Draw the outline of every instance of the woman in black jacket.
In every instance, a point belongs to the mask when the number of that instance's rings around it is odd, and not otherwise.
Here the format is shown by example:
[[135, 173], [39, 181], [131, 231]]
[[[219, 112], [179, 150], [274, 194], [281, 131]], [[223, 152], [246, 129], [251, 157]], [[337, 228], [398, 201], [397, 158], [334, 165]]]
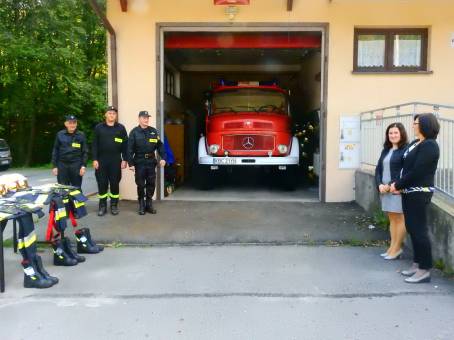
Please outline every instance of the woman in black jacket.
[[410, 235], [413, 247], [414, 259], [412, 267], [408, 270], [402, 271], [402, 274], [409, 277], [405, 279], [406, 282], [413, 283], [430, 282], [430, 270], [432, 267], [432, 259], [430, 239], [428, 234], [427, 219], [427, 208], [435, 191], [434, 184], [434, 179], [440, 154], [438, 145], [435, 140], [439, 132], [440, 126], [435, 116], [431, 113], [416, 115], [413, 123], [415, 135], [417, 139], [410, 144], [404, 154], [404, 162], [401, 177], [396, 182], [391, 185], [391, 192], [397, 193], [401, 191], [403, 208], [407, 230]]
[[399, 258], [402, 253], [402, 245], [406, 235], [406, 231], [404, 217], [402, 207], [402, 200], [400, 195], [395, 195], [390, 193], [390, 184], [394, 182], [400, 177], [400, 173], [403, 165], [403, 157], [404, 151], [407, 145], [407, 134], [404, 126], [400, 123], [393, 123], [386, 128], [384, 147], [376, 166], [375, 175], [376, 186], [380, 196], [382, 211], [387, 213], [390, 224], [390, 237], [391, 239], [389, 247], [386, 252], [380, 255], [386, 260], [394, 260]]

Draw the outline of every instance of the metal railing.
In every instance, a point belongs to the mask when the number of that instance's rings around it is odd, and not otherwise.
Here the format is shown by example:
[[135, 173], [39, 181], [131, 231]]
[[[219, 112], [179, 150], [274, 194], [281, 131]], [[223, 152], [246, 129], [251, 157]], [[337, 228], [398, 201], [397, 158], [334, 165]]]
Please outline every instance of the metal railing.
[[437, 139], [440, 149], [440, 157], [435, 178], [435, 185], [436, 189], [454, 198], [454, 106], [443, 105], [419, 102], [413, 102], [385, 107], [363, 112], [360, 114], [361, 128], [361, 168], [370, 168], [375, 167], [382, 149], [385, 138], [385, 132], [388, 125], [395, 122], [401, 122], [405, 127], [410, 141], [414, 139], [413, 126], [412, 128], [413, 116], [417, 114], [432, 112], [437, 116], [440, 124], [440, 132]]

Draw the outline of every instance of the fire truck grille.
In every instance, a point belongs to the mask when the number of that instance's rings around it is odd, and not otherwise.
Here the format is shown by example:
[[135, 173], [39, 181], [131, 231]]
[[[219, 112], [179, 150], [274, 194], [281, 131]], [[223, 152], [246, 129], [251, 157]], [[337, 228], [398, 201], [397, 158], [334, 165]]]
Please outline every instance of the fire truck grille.
[[223, 149], [230, 151], [242, 151], [273, 150], [274, 148], [274, 136], [270, 135], [223, 135]]

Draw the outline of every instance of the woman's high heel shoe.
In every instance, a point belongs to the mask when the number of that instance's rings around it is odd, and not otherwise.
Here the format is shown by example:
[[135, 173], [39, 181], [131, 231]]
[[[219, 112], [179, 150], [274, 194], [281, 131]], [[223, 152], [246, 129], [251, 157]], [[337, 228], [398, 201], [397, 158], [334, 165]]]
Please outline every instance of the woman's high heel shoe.
[[393, 256], [388, 255], [383, 258], [386, 260], [394, 260], [399, 259], [403, 252], [403, 250], [401, 249]]
[[410, 283], [426, 283], [431, 281], [431, 275], [429, 270], [427, 271], [421, 275], [417, 275], [420, 273], [416, 272], [413, 276], [405, 278], [405, 282]]
[[386, 252], [380, 254], [381, 257], [385, 257], [388, 256], [388, 253]]
[[419, 265], [417, 263], [413, 263], [411, 267], [409, 269], [401, 271], [401, 274], [405, 276], [412, 276], [416, 273], [419, 268]]

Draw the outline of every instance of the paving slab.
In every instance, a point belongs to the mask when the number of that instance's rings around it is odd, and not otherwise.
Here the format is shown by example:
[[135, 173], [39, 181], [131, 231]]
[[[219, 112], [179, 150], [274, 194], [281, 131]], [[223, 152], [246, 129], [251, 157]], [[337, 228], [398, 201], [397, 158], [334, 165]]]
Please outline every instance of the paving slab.
[[51, 266], [51, 256], [47, 251], [42, 254], [47, 269], [62, 280], [59, 284], [47, 290], [22, 289], [22, 275], [18, 256], [7, 250], [6, 257], [7, 291], [0, 296], [0, 330], [7, 340], [36, 338], [87, 339], [329, 339], [409, 339], [422, 340], [433, 339], [450, 340], [454, 331], [454, 282], [435, 274], [430, 284], [411, 285], [405, 283], [398, 271], [410, 264], [408, 260], [385, 261], [379, 257], [380, 248], [308, 246], [250, 246], [223, 246], [124, 247], [106, 249], [102, 254], [87, 256], [86, 262], [70, 268]]
[[[97, 217], [97, 201], [93, 197], [87, 204], [89, 215], [79, 221], [79, 225], [89, 227], [96, 240], [106, 243], [119, 242], [126, 244], [157, 245], [174, 244], [274, 243], [280, 244], [321, 243], [331, 240], [360, 241], [387, 240], [388, 234], [378, 228], [370, 230], [364, 222], [366, 216], [363, 210], [354, 203], [307, 203], [287, 202], [204, 202], [182, 201], [162, 201], [154, 203], [159, 213], [155, 215], [147, 214], [141, 217], [137, 213], [137, 203], [130, 201], [122, 201], [120, 205], [121, 213], [117, 216], [107, 215], [103, 217]], [[46, 220], [42, 219], [37, 228], [40, 239], [44, 240]]]

